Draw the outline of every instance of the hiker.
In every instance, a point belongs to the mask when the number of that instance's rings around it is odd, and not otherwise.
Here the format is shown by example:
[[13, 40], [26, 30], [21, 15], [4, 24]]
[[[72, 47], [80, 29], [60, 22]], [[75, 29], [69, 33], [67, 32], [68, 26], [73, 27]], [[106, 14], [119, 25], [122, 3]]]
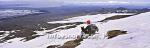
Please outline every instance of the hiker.
[[81, 27], [82, 32], [81, 30], [81, 36], [85, 35], [83, 34], [88, 34], [89, 36], [94, 35], [97, 30], [97, 33], [99, 29], [98, 28], [95, 24], [91, 24], [91, 21], [89, 19], [87, 22], [86, 20], [86, 24], [89, 26], [85, 27], [87, 28]]

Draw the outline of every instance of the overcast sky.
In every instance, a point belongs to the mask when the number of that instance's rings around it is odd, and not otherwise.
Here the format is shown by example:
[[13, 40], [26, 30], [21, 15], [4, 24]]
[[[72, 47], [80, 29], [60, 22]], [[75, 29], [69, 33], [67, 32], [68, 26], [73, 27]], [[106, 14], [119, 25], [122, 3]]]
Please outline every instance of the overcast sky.
[[112, 2], [110, 1], [119, 2], [130, 2], [128, 3], [132, 2], [130, 3], [135, 2], [133, 3], [139, 2], [137, 3], [144, 2], [150, 2], [150, 0], [0, 0], [1, 1], [14, 2], [67, 2], [65, 3], [70, 2], [74, 3], [75, 1], [75, 3], [86, 2]]
[[[0, 4], [4, 2], [5, 2], [4, 5], [5, 3], [9, 4], [9, 3], [13, 4], [13, 3], [16, 4], [24, 4], [37, 5], [49, 5], [54, 6], [52, 5], [57, 6], [67, 4], [150, 4], [150, 0], [0, 0]], [[7, 3], [7, 2], [8, 2], [8, 3]]]

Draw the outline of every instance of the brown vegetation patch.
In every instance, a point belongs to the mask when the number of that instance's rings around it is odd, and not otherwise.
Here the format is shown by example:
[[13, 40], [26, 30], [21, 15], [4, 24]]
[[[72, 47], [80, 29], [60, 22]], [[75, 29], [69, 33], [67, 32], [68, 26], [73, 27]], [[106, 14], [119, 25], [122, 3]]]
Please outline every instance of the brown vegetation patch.
[[127, 31], [115, 30], [110, 30], [112, 31], [108, 31], [107, 34], [108, 39], [118, 36], [118, 35], [127, 34]]

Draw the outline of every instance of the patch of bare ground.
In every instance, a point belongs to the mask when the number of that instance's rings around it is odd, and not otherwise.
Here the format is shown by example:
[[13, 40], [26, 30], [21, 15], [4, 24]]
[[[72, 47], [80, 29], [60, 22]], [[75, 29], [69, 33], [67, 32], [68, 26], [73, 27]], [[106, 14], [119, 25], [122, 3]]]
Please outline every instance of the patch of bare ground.
[[119, 35], [127, 34], [127, 31], [117, 30], [110, 30], [112, 31], [108, 31], [106, 37], [109, 39], [113, 38]]
[[132, 15], [117, 15], [110, 17], [103, 19], [105, 20], [97, 21], [100, 22], [106, 22], [111, 20], [115, 20], [124, 18], [129, 17], [135, 15], [136, 15], [138, 14], [134, 14]]
[[80, 39], [72, 40], [65, 43], [63, 43], [65, 44], [61, 46], [59, 45], [53, 45], [46, 47], [49, 48], [74, 48], [79, 45], [80, 45], [80, 42], [84, 40], [81, 38]]

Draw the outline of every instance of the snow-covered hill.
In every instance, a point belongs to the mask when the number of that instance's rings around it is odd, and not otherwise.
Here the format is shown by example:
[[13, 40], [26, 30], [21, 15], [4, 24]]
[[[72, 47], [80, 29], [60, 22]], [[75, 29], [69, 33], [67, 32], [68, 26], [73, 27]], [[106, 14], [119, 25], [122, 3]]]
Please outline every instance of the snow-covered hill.
[[[104, 14], [91, 15], [83, 16], [76, 17], [67, 19], [61, 21], [47, 22], [51, 24], [61, 23], [65, 23], [80, 22], [85, 22], [87, 20], [91, 20], [93, 24], [96, 24], [98, 26], [99, 30], [99, 32], [93, 36], [89, 36], [92, 37], [96, 37], [98, 38], [90, 39], [92, 38], [85, 39], [79, 43], [82, 43], [75, 48], [149, 48], [150, 46], [150, 41], [149, 43], [150, 38], [148, 38], [150, 35], [149, 31], [150, 27], [149, 24], [150, 24], [149, 20], [150, 16], [150, 12], [146, 12], [148, 13], [144, 13], [137, 15], [126, 18], [114, 20], [109, 21], [104, 23], [96, 21], [100, 21], [106, 18], [111, 17], [117, 15], [130, 15], [132, 14], [120, 13]], [[45, 32], [50, 32], [56, 29], [56, 28], [50, 30], [40, 31], [34, 31], [40, 35], [44, 35], [39, 37], [38, 37], [34, 39], [28, 41], [24, 41], [24, 39], [22, 38], [16, 38], [9, 40], [8, 41], [4, 43], [0, 43], [0, 47], [9, 48], [45, 48], [51, 45], [62, 45], [66, 42], [71, 40], [75, 40], [77, 37], [77, 36], [81, 34], [81, 30], [80, 27], [85, 26], [87, 25], [85, 24], [79, 24], [81, 25], [77, 25], [77, 27], [69, 29], [59, 30], [55, 33], [49, 34]], [[111, 30], [123, 30], [127, 31], [128, 34], [122, 35], [120, 35], [111, 39], [107, 39], [104, 37], [106, 33], [107, 32]], [[62, 26], [58, 27], [58, 28], [63, 27], [69, 26], [71, 25], [65, 25], [67, 26]]]
[[100, 34], [105, 33], [111, 30], [124, 30], [128, 32], [128, 34], [122, 35], [120, 35], [114, 38], [110, 39], [101, 39], [97, 40], [85, 39], [86, 40], [82, 41], [82, 44], [75, 48], [86, 48], [84, 47], [93, 48], [150, 48], [150, 40], [149, 42], [150, 38], [148, 37], [150, 37], [149, 33], [150, 34], [149, 30], [150, 32], [149, 28], [150, 30], [150, 24], [149, 19], [150, 21], [149, 17], [150, 18], [149, 14], [150, 16], [150, 12], [146, 12], [148, 13], [144, 13], [130, 17], [122, 19], [110, 21], [104, 24], [97, 23], [97, 26], [98, 24], [100, 30], [99, 32]]

